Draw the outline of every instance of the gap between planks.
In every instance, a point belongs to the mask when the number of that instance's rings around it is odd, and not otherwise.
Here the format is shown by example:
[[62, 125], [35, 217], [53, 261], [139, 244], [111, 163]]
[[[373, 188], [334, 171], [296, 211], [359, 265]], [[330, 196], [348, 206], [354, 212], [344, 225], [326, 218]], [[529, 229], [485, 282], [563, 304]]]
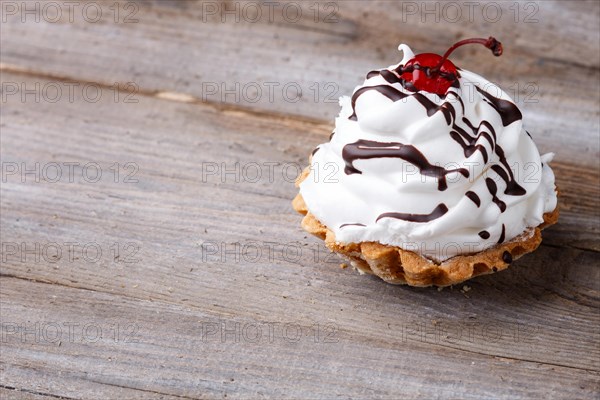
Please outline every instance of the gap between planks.
[[[331, 123], [321, 119], [291, 114], [286, 114], [275, 111], [258, 110], [243, 105], [205, 100], [187, 93], [155, 90], [149, 90], [138, 87], [135, 93], [144, 96], [177, 103], [196, 104], [207, 106], [222, 112], [232, 112], [255, 117], [265, 117], [279, 121], [291, 121], [318, 127], [330, 127]], [[84, 80], [37, 71], [31, 70], [25, 67], [0, 62], [0, 72], [8, 73], [22, 76], [30, 78], [38, 78], [69, 83], [74, 82], [82, 84], [90, 84], [101, 88], [114, 90], [116, 85], [111, 85], [104, 82]], [[124, 84], [119, 83], [116, 88], [120, 93], [129, 94], [131, 93]]]

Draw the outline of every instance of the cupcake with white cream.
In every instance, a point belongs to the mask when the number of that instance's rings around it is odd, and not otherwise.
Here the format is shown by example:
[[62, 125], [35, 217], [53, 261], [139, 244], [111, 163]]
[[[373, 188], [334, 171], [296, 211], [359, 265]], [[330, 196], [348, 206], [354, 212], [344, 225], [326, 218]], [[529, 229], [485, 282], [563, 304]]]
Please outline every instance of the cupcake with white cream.
[[497, 55], [502, 53], [502, 45], [493, 38], [464, 40], [456, 44], [443, 56], [428, 53], [415, 56], [407, 45], [400, 45], [404, 57], [399, 64], [369, 73], [363, 85], [355, 89], [353, 96], [340, 99], [341, 111], [329, 142], [319, 145], [312, 154], [309, 167], [299, 180], [300, 193], [294, 201], [295, 209], [305, 215], [302, 227], [326, 240], [327, 247], [346, 257], [361, 271], [375, 274], [392, 283], [406, 283], [417, 286], [454, 284], [475, 276], [504, 269], [515, 259], [535, 249], [541, 241], [540, 229], [555, 222], [558, 217], [556, 189], [552, 170], [548, 164], [552, 159], [552, 153], [541, 156], [529, 133], [523, 129], [522, 114], [511, 98], [496, 85], [471, 72], [457, 68], [446, 58], [455, 48], [468, 43], [482, 43]]

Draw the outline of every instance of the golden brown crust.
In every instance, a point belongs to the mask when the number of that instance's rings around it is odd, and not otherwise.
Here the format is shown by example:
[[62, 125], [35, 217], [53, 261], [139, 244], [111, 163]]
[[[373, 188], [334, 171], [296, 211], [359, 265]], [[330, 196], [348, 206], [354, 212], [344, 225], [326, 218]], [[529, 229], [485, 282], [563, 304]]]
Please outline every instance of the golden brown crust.
[[[346, 257], [359, 272], [377, 275], [388, 283], [397, 284], [407, 284], [413, 286], [447, 286], [459, 283], [480, 275], [488, 274], [506, 269], [511, 262], [526, 254], [534, 251], [542, 241], [541, 230], [557, 222], [559, 214], [558, 205], [553, 212], [544, 214], [544, 222], [537, 227], [529, 229], [512, 240], [471, 255], [459, 255], [440, 263], [435, 262], [416, 253], [393, 246], [381, 244], [377, 242], [367, 242], [344, 244], [336, 242], [334, 233], [314, 217], [308, 210], [302, 197], [299, 193], [292, 202], [294, 209], [304, 216], [301, 225], [306, 231], [324, 240], [327, 247], [332, 251]], [[299, 177], [297, 185], [308, 175], [304, 173]]]

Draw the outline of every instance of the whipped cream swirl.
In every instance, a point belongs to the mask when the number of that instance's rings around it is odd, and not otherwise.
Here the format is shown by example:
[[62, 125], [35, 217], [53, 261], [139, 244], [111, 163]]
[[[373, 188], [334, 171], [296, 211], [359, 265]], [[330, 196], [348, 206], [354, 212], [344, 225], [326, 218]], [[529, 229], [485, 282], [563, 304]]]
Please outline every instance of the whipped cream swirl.
[[416, 90], [400, 78], [403, 64], [415, 56], [407, 45], [399, 45], [404, 57], [398, 65], [369, 73], [363, 85], [356, 88], [352, 97], [340, 98], [341, 111], [329, 142], [318, 146], [312, 154], [310, 175], [300, 184], [300, 191], [310, 212], [334, 233], [338, 242], [347, 243], [374, 241], [413, 251], [438, 262], [460, 254], [471, 254], [510, 240], [543, 222], [543, 214], [554, 210], [557, 204], [553, 172], [548, 164], [553, 158], [552, 152], [541, 157], [530, 135], [523, 129], [521, 113], [510, 97], [496, 85], [469, 71], [459, 70], [459, 77], [443, 96]]

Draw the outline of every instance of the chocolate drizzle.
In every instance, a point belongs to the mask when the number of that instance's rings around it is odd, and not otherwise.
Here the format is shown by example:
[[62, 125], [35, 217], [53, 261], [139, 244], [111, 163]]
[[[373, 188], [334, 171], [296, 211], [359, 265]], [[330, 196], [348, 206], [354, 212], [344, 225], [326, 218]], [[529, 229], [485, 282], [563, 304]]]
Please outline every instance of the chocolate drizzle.
[[420, 214], [398, 213], [393, 212], [381, 214], [377, 219], [376, 222], [383, 218], [392, 218], [399, 219], [411, 222], [421, 223], [425, 222], [429, 222], [442, 216], [448, 212], [448, 208], [445, 204], [441, 203], [429, 214]]
[[501, 146], [496, 143], [497, 139], [497, 135], [493, 127], [489, 122], [484, 120], [476, 127], [464, 116], [462, 120], [472, 132], [474, 136], [472, 136], [463, 129], [453, 123], [450, 135], [455, 141], [463, 147], [464, 153], [467, 158], [477, 151], [481, 153], [484, 163], [487, 163], [489, 158], [486, 147], [478, 143], [480, 138], [485, 139], [490, 145], [492, 152], [495, 152], [499, 159], [501, 165], [495, 164], [490, 167], [506, 182], [506, 188], [504, 193], [508, 195], [521, 196], [526, 194], [526, 190], [518, 184], [514, 178], [514, 175], [506, 158], [504, 151]]
[[[462, 120], [472, 132], [473, 136], [455, 124], [453, 124], [450, 135], [463, 149], [464, 153], [467, 158], [477, 151], [481, 153], [484, 163], [488, 163], [488, 153], [486, 148], [483, 144], [478, 144], [480, 138], [484, 138], [488, 142], [493, 152], [496, 147], [496, 132], [488, 121], [482, 121], [476, 128], [467, 118], [463, 117]], [[488, 130], [481, 130], [482, 127], [486, 128]]]
[[380, 75], [381, 71], [377, 70], [373, 70], [373, 71], [368, 72], [366, 76], [366, 79], [370, 79], [376, 76]]
[[[500, 160], [489, 167], [506, 183], [505, 195], [521, 196], [526, 194], [526, 190], [518, 184], [507, 160], [503, 149], [497, 142], [498, 138], [495, 129], [489, 121], [483, 120], [477, 127], [463, 115], [461, 120], [464, 127], [457, 125], [455, 105], [445, 99], [452, 94], [459, 102], [464, 115], [465, 109], [463, 101], [455, 91], [450, 90], [444, 95], [437, 95], [444, 101], [440, 106], [415, 88], [412, 83], [402, 78], [404, 73], [420, 69], [425, 70], [431, 67], [421, 67], [418, 63], [407, 67], [400, 66], [394, 70], [371, 71], [367, 75], [367, 79], [381, 76], [388, 84], [363, 87], [356, 90], [351, 99], [352, 113], [350, 120], [357, 121], [356, 104], [359, 97], [369, 91], [377, 91], [394, 102], [411, 97], [418, 101], [425, 109], [429, 118], [441, 111], [450, 129], [449, 136], [462, 147], [465, 157], [468, 158], [478, 152], [486, 165], [494, 153]], [[412, 145], [395, 142], [380, 142], [368, 140], [359, 140], [344, 146], [342, 153], [346, 174], [363, 174], [354, 165], [354, 161], [362, 159], [385, 158], [399, 158], [416, 166], [422, 175], [438, 178], [438, 191], [445, 191], [448, 187], [446, 177], [448, 173], [458, 172], [468, 179], [469, 171], [464, 168], [450, 170], [431, 164], [420, 150]], [[476, 86], [477, 91], [483, 96], [483, 100], [499, 113], [503, 127], [522, 119], [522, 114], [514, 103], [496, 97]], [[390, 212], [379, 215], [377, 221], [383, 218], [394, 218], [412, 222], [428, 222], [441, 217], [448, 212], [447, 206], [441, 202], [430, 214], [415, 214]], [[494, 203], [498, 206], [501, 212], [506, 212], [507, 204], [499, 199], [497, 183], [492, 179], [486, 177], [485, 182]], [[478, 194], [472, 191], [468, 191], [464, 194], [479, 208], [482, 204]], [[460, 88], [459, 73], [443, 77], [452, 82], [451, 87]], [[498, 243], [505, 242], [505, 227], [503, 223]], [[490, 233], [485, 230], [478, 233], [482, 239], [489, 239]], [[396, 89], [392, 84], [398, 84], [409, 93]], [[507, 256], [503, 255], [505, 262], [510, 263], [512, 257], [509, 252], [510, 262]], [[351, 225], [364, 226], [363, 224], [343, 224], [340, 228]]]
[[465, 195], [476, 204], [478, 208], [480, 207], [481, 203], [481, 201], [479, 197], [475, 192], [471, 191], [467, 191]]
[[502, 257], [503, 261], [508, 264], [512, 263], [513, 259], [512, 255], [508, 251], [504, 251]]
[[[489, 121], [483, 121], [476, 127], [464, 116], [462, 120], [472, 132], [470, 133], [455, 123], [456, 112], [453, 105], [447, 101], [438, 105], [421, 93], [406, 94], [390, 86], [382, 85], [363, 87], [355, 92], [352, 97], [353, 114], [348, 119], [357, 121], [355, 105], [358, 98], [367, 91], [374, 90], [379, 92], [393, 101], [397, 101], [410, 96], [415, 98], [426, 110], [428, 117], [431, 117], [438, 112], [442, 112], [448, 125], [451, 125], [450, 137], [463, 148], [465, 157], [469, 158], [476, 152], [480, 153], [485, 164], [490, 159], [486, 146], [480, 143], [480, 139], [487, 141], [492, 151], [498, 155], [501, 165], [493, 165], [492, 169], [506, 182], [507, 186], [504, 193], [508, 195], [520, 196], [526, 194], [526, 190], [516, 182], [512, 171], [506, 159], [503, 149], [496, 143], [497, 137], [495, 130]], [[485, 101], [493, 107], [500, 115], [504, 126], [521, 119], [522, 115], [517, 106], [509, 101], [497, 98], [477, 87], [475, 88], [485, 97]], [[395, 70], [399, 75], [389, 70], [371, 71], [366, 78], [371, 78], [380, 74], [388, 83], [401, 83], [404, 88], [408, 90], [414, 89], [406, 86], [406, 82], [398, 76], [406, 71], [401, 66]], [[459, 99], [464, 113], [464, 104], [456, 92], [449, 91], [446, 96], [451, 94]], [[414, 68], [419, 66], [412, 66], [408, 68]]]
[[526, 190], [517, 183], [514, 178], [514, 175], [506, 159], [503, 149], [499, 146], [496, 147], [496, 153], [499, 157], [501, 163], [504, 168], [496, 164], [491, 167], [492, 171], [493, 170], [506, 182], [507, 186], [504, 192], [506, 195], [521, 196], [526, 194]]
[[475, 86], [478, 92], [482, 94], [486, 98], [486, 102], [492, 106], [499, 114], [502, 120], [502, 123], [505, 127], [518, 120], [522, 120], [522, 115], [520, 111], [517, 106], [513, 103], [509, 101], [497, 98], [485, 91], [476, 86]]
[[402, 80], [393, 72], [389, 70], [385, 69], [378, 72], [388, 83], [398, 83], [402, 84]]
[[461, 168], [448, 170], [438, 166], [432, 165], [420, 151], [416, 147], [396, 142], [379, 142], [367, 140], [359, 140], [356, 142], [345, 145], [342, 152], [342, 156], [346, 164], [345, 173], [349, 175], [362, 172], [354, 167], [353, 162], [359, 159], [386, 158], [400, 158], [416, 166], [422, 175], [434, 177], [438, 179], [438, 190], [443, 191], [447, 189], [446, 175], [455, 172], [462, 174], [465, 178], [469, 177], [469, 173], [467, 169]]
[[[442, 112], [445, 118], [448, 125], [454, 120], [455, 116], [455, 112], [454, 108], [451, 103], [446, 101], [439, 106], [427, 97], [421, 93], [416, 93], [412, 95], [426, 110], [428, 117], [431, 117], [440, 110]], [[454, 92], [448, 92], [454, 94]]]
[[394, 102], [402, 99], [408, 97], [408, 95], [390, 86], [386, 85], [379, 85], [375, 86], [369, 87], [364, 87], [359, 89], [353, 94], [351, 102], [352, 102], [353, 114], [349, 118], [350, 120], [357, 121], [357, 117], [355, 109], [355, 104], [358, 98], [364, 93], [371, 90], [374, 90], [382, 94], [387, 97]]
[[489, 191], [492, 196], [492, 201], [496, 204], [497, 204], [500, 209], [501, 212], [504, 212], [506, 209], [506, 204], [497, 197], [497, 186], [493, 179], [489, 178], [486, 178], [485, 182], [487, 187]]
[[312, 151], [311, 156], [313, 156], [317, 153], [320, 148], [321, 147], [317, 147]]
[[[440, 110], [446, 110], [453, 107], [448, 107], [445, 103], [440, 106], [438, 106], [421, 93], [409, 82], [401, 78], [402, 73], [411, 72], [415, 69], [426, 69], [430, 67], [422, 67], [417, 64], [406, 67], [400, 66], [393, 71], [385, 69], [378, 71], [372, 71], [367, 74], [367, 79], [380, 75], [390, 84], [398, 83], [405, 89], [413, 93], [411, 94], [403, 93], [390, 86], [384, 85], [379, 85], [359, 88], [352, 96], [352, 102], [353, 114], [348, 118], [356, 121], [357, 119], [355, 107], [356, 101], [361, 95], [370, 90], [375, 90], [380, 92], [393, 101], [396, 101], [411, 96], [415, 97], [427, 110], [428, 116], [432, 116], [436, 112]], [[510, 101], [498, 98], [493, 96], [479, 87], [475, 86], [478, 92], [482, 94], [485, 98], [484, 100], [497, 111], [501, 118], [503, 126], [507, 126], [516, 121], [522, 119], [522, 114], [516, 105]], [[452, 81], [452, 87], [459, 88], [460, 84], [457, 76], [450, 74], [445, 77], [443, 72], [437, 72], [445, 79]], [[464, 105], [458, 96], [461, 103], [464, 112]], [[443, 113], [448, 121], [446, 112]], [[455, 94], [454, 92], [447, 92]]]
[[342, 224], [340, 227], [340, 229], [345, 227], [348, 226], [354, 226], [365, 227], [366, 225], [359, 223], [349, 223], [345, 224]]
[[500, 244], [504, 242], [505, 236], [505, 226], [503, 223], [502, 226], [501, 234], [497, 243]]

